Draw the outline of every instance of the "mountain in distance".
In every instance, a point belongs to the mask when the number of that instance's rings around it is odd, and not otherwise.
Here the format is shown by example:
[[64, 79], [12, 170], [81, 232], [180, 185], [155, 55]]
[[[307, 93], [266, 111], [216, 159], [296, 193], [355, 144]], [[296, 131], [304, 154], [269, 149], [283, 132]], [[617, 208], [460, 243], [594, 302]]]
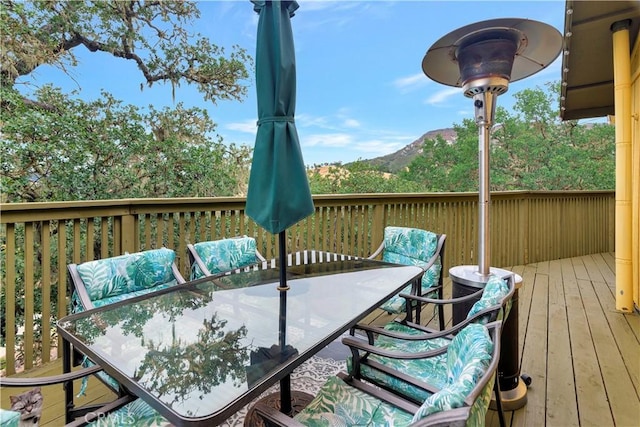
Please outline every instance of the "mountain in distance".
[[409, 165], [414, 158], [422, 153], [422, 147], [425, 140], [430, 139], [434, 139], [439, 135], [450, 144], [456, 141], [457, 135], [453, 128], [432, 130], [427, 132], [413, 142], [393, 153], [383, 156], [361, 161], [368, 164], [385, 171], [395, 174], [404, 169]]

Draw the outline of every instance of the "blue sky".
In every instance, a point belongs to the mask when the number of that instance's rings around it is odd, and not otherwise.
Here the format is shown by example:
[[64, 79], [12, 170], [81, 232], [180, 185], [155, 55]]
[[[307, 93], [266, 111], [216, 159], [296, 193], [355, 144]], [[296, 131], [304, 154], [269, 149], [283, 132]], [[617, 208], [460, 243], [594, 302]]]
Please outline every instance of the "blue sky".
[[[463, 96], [461, 89], [445, 86], [428, 79], [421, 70], [421, 62], [427, 49], [440, 38], [455, 29], [481, 20], [516, 17], [542, 21], [563, 32], [565, 1], [373, 1], [326, 1], [300, 0], [300, 7], [292, 19], [297, 65], [297, 93], [296, 122], [305, 163], [309, 165], [340, 161], [344, 163], [389, 154], [412, 142], [429, 130], [451, 127], [465, 118], [473, 118], [472, 100]], [[196, 90], [185, 85], [176, 89], [174, 101], [170, 85], [158, 85], [140, 90], [142, 76], [131, 62], [115, 59], [105, 54], [90, 53], [82, 49], [77, 52], [80, 63], [69, 76], [51, 67], [39, 67], [29, 78], [34, 84], [55, 83], [65, 91], [80, 90], [79, 96], [86, 100], [96, 99], [103, 88], [119, 99], [144, 108], [151, 104], [157, 108], [182, 102], [188, 107], [195, 106], [206, 108], [226, 142], [254, 146], [257, 115], [254, 78], [249, 81], [249, 95], [242, 103], [235, 101], [205, 102]], [[217, 44], [229, 48], [237, 43], [254, 56], [258, 16], [248, 0], [237, 1], [199, 1], [201, 17], [194, 28]], [[545, 82], [559, 80], [561, 64], [559, 58], [546, 69], [526, 79], [511, 83], [508, 92], [498, 98], [498, 105], [509, 109], [513, 103], [512, 94], [528, 87], [543, 86]]]

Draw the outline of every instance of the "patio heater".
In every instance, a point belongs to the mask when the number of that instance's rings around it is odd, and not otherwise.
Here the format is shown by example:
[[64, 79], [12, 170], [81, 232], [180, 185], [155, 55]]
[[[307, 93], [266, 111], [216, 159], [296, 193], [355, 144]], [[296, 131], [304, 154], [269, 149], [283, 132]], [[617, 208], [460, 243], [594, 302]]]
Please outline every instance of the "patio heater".
[[[432, 80], [450, 86], [461, 87], [465, 96], [472, 99], [479, 133], [479, 185], [477, 266], [458, 266], [450, 268], [454, 297], [468, 295], [483, 287], [491, 274], [506, 275], [509, 271], [490, 266], [490, 137], [498, 95], [507, 92], [509, 83], [529, 76], [547, 67], [559, 55], [562, 44], [562, 37], [558, 30], [544, 23], [520, 18], [504, 18], [478, 22], [455, 30], [441, 38], [429, 48], [422, 62], [423, 71]], [[503, 329], [501, 357], [499, 371], [502, 403], [505, 410], [514, 410], [526, 405], [526, 393], [530, 378], [523, 374], [521, 382], [518, 358], [517, 288], [510, 312]], [[473, 302], [466, 306], [453, 308], [453, 323], [464, 320]], [[522, 277], [516, 276], [517, 287], [521, 285]]]

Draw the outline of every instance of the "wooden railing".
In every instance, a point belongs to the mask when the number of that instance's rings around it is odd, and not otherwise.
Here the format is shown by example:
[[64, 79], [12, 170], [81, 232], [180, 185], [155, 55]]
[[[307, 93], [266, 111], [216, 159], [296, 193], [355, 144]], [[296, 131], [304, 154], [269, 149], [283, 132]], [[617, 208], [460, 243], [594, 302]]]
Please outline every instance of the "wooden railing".
[[[67, 264], [164, 246], [177, 250], [179, 270], [188, 278], [189, 270], [186, 249], [187, 243], [245, 234], [256, 237], [260, 251], [267, 257], [278, 256], [277, 239], [245, 216], [245, 198], [208, 198], [204, 199], [139, 199], [69, 202], [3, 204], [0, 219], [2, 289], [4, 306], [0, 310], [2, 317], [2, 336], [6, 352], [6, 375], [14, 374], [18, 365], [27, 369], [50, 360], [51, 350], [59, 344], [55, 337], [55, 320], [67, 314], [69, 300], [66, 271]], [[288, 229], [288, 251], [314, 249], [366, 256], [374, 251], [382, 240], [384, 226], [390, 225], [410, 226], [447, 234], [444, 263], [445, 275], [450, 266], [477, 264], [477, 193], [431, 193], [427, 194], [367, 194], [314, 196], [315, 214]], [[491, 266], [503, 267], [614, 250], [614, 193], [609, 191], [595, 192], [501, 192], [492, 194], [491, 215]]]

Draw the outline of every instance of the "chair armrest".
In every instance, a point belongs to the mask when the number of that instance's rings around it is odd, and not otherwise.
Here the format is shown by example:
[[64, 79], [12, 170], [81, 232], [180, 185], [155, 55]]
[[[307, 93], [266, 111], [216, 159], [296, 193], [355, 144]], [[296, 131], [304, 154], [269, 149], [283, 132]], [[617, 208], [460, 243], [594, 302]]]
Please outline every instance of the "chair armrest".
[[187, 247], [191, 263], [190, 268], [193, 268], [193, 262], [195, 262], [198, 266], [204, 275], [205, 276], [212, 276], [211, 272], [208, 269], [198, 254], [193, 244], [188, 244]]
[[265, 257], [256, 249], [256, 258], [260, 261], [258, 262], [263, 262], [267, 261]]
[[373, 259], [377, 257], [383, 251], [384, 247], [384, 240], [376, 250], [375, 252], [370, 255], [367, 259]]
[[407, 340], [407, 341], [431, 339], [435, 337], [433, 334], [440, 332], [440, 331], [430, 329], [413, 323], [403, 322], [403, 324], [425, 333], [420, 335], [410, 334], [406, 334], [402, 332], [388, 330], [378, 326], [359, 324], [352, 328], [367, 332], [368, 344], [373, 345], [373, 338], [374, 334], [384, 335], [393, 338]]
[[74, 289], [84, 309], [87, 310], [94, 308], [93, 302], [91, 300], [89, 296], [85, 286], [78, 272], [77, 268], [77, 264], [69, 264], [67, 267], [69, 277], [71, 286], [69, 290], [69, 295], [73, 295]]
[[438, 349], [420, 352], [407, 352], [388, 350], [372, 345], [361, 339], [350, 337], [344, 337], [341, 342], [350, 348], [352, 353], [357, 352], [359, 350], [385, 357], [397, 359], [409, 360], [414, 359], [422, 359], [437, 356], [446, 353], [448, 345], [440, 347]]
[[173, 262], [172, 265], [172, 271], [177, 283], [180, 284], [186, 283], [186, 281], [180, 272], [175, 262]]
[[[437, 338], [441, 337], [450, 338], [463, 328], [471, 323], [475, 323], [480, 319], [486, 316], [489, 316], [488, 322], [496, 321], [498, 313], [504, 308], [500, 305], [495, 305], [482, 310], [478, 312], [470, 318], [466, 318], [457, 324], [452, 326], [449, 328], [441, 331], [428, 328], [412, 322], [403, 322], [403, 324], [426, 333], [429, 334], [428, 339]], [[421, 337], [421, 335], [409, 335], [405, 336], [399, 336], [394, 338], [409, 340], [416, 338], [408, 338], [408, 336], [414, 336]], [[389, 331], [385, 330], [387, 336]]]
[[51, 376], [26, 378], [28, 377], [10, 378], [4, 377], [0, 378], [0, 386], [7, 387], [28, 387], [43, 386], [59, 384], [69, 381], [73, 381], [95, 373], [103, 369], [98, 364], [90, 367], [77, 370], [64, 374]]
[[[399, 296], [410, 300], [415, 300], [425, 304], [445, 305], [446, 304], [456, 304], [469, 301], [475, 298], [481, 297], [484, 290], [482, 288], [477, 291], [471, 294], [466, 295], [461, 297], [448, 299], [441, 299], [424, 297], [412, 294], [400, 293]], [[432, 290], [438, 289], [438, 286], [433, 288], [429, 288], [430, 292]]]
[[300, 423], [296, 420], [284, 414], [278, 410], [269, 406], [262, 402], [257, 402], [254, 407], [254, 412], [264, 419], [266, 425], [274, 425], [286, 427], [304, 427], [304, 425]]

